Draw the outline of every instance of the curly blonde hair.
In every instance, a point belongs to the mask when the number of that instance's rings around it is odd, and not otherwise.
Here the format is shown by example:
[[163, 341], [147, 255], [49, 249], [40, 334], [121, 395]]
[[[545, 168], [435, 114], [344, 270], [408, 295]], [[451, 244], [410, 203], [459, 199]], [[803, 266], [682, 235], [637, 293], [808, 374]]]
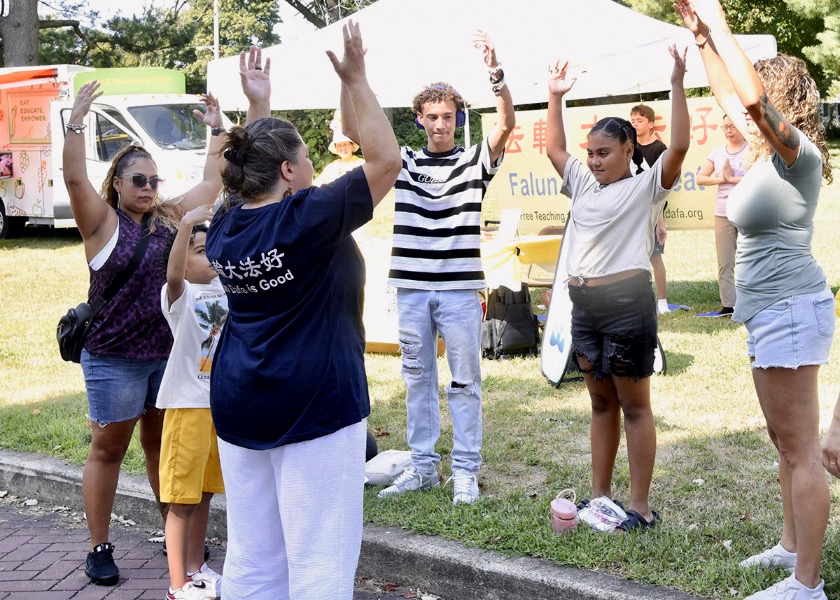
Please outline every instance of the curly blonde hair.
[[462, 96], [449, 84], [442, 82], [438, 82], [429, 85], [414, 97], [412, 104], [415, 113], [423, 113], [423, 106], [427, 103], [438, 104], [446, 101], [450, 101], [454, 103], [457, 110], [465, 111], [465, 102]]
[[[822, 175], [830, 185], [833, 180], [829, 156], [824, 134], [824, 127], [819, 114], [819, 91], [816, 83], [810, 75], [804, 62], [800, 59], [780, 52], [776, 57], [757, 61], [754, 66], [762, 82], [769, 101], [789, 123], [798, 129], [817, 146], [822, 156], [823, 162]], [[746, 164], [751, 164], [760, 159], [768, 157], [774, 152], [768, 141], [762, 136], [756, 136], [751, 142]]]
[[[148, 159], [154, 161], [150, 153], [142, 147], [137, 145], [127, 145], [119, 151], [112, 161], [101, 188], [100, 195], [106, 203], [115, 210], [119, 209], [119, 196], [113, 185], [114, 177], [122, 177], [135, 161], [141, 159]], [[183, 215], [183, 211], [180, 205], [180, 197], [173, 200], [162, 201], [157, 195], [151, 210], [150, 231], [155, 232], [157, 225], [173, 231], [178, 229], [178, 223]]]

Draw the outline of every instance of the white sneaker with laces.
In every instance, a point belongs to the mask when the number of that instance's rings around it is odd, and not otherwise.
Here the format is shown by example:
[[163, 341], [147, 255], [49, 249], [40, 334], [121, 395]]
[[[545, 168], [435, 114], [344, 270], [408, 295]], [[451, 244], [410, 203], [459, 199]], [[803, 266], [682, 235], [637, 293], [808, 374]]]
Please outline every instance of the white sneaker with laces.
[[744, 560], [740, 563], [740, 567], [745, 568], [757, 568], [757, 567], [770, 569], [783, 568], [789, 572], [793, 573], [797, 560], [797, 554], [789, 552], [782, 547], [781, 543], [777, 543], [774, 547], [752, 556]]
[[479, 489], [476, 473], [458, 469], [460, 470], [454, 470], [452, 476], [445, 482], [454, 481], [453, 506], [462, 503], [467, 504], [471, 504], [479, 499]]
[[764, 590], [756, 593], [746, 598], [745, 600], [827, 600], [827, 596], [824, 592], [824, 581], [821, 580], [818, 586], [814, 589], [808, 588], [799, 582], [794, 575], [793, 575]]
[[432, 475], [425, 475], [419, 472], [415, 469], [414, 465], [410, 465], [391, 485], [380, 491], [377, 495], [378, 498], [385, 498], [391, 496], [397, 496], [405, 492], [412, 491], [426, 490], [439, 485], [439, 476], [436, 470]]
[[211, 569], [204, 563], [198, 571], [190, 575], [193, 586], [204, 591], [204, 599], [218, 599], [221, 595], [221, 590], [222, 576]]
[[206, 600], [205, 590], [194, 586], [190, 580], [181, 588], [177, 589], [173, 592], [169, 591], [165, 596], [165, 600]]

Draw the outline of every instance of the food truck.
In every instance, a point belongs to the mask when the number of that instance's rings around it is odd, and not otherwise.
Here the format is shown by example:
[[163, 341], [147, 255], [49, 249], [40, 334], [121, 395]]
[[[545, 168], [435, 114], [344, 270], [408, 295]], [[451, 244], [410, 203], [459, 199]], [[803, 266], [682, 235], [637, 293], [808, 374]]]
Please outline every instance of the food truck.
[[192, 112], [204, 106], [197, 96], [185, 94], [185, 81], [182, 73], [161, 68], [128, 68], [96, 69], [71, 65], [0, 68], [0, 238], [20, 236], [26, 223], [59, 227], [75, 227], [63, 178], [62, 150], [66, 135], [77, 135], [66, 129], [76, 91], [84, 84], [94, 79], [100, 80], [103, 94], [93, 104], [85, 122], [87, 127], [84, 131], [87, 159], [87, 173], [95, 189], [100, 189], [114, 156], [127, 144], [142, 145], [153, 156], [164, 183], [161, 193], [166, 197], [175, 197], [201, 179], [206, 156], [207, 128]]

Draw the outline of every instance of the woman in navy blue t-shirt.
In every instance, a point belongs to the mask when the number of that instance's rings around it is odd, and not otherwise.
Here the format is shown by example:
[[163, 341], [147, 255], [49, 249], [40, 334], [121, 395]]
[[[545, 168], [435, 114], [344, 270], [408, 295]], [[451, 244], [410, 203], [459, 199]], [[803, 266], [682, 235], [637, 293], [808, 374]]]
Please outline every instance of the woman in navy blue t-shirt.
[[344, 27], [344, 57], [327, 52], [342, 83], [343, 100], [351, 102], [360, 128], [367, 163], [323, 187], [312, 187], [313, 170], [307, 147], [293, 125], [280, 119], [264, 118], [230, 131], [225, 147], [226, 166], [223, 177], [229, 203], [213, 218], [205, 249], [228, 294], [230, 311], [215, 358], [211, 383], [211, 407], [218, 437], [227, 494], [228, 540], [222, 595], [227, 598], [316, 600], [352, 598], [354, 577], [361, 544], [366, 422], [370, 410], [363, 353], [365, 342], [362, 322], [364, 261], [350, 233], [371, 219], [374, 208], [394, 184], [402, 164], [395, 136], [367, 81], [359, 27], [352, 22]]

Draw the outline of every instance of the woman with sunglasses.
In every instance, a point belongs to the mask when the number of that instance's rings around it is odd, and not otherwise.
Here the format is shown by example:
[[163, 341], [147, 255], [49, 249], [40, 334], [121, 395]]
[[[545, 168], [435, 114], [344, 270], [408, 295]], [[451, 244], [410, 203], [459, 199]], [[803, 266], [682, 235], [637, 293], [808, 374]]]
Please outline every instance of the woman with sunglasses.
[[[221, 191], [220, 152], [222, 136], [212, 135], [202, 181], [176, 200], [162, 202], [158, 194], [162, 182], [150, 153], [138, 146], [127, 146], [116, 155], [100, 192], [89, 182], [86, 167], [84, 124], [93, 101], [102, 94], [97, 80], [80, 87], [67, 124], [63, 154], [64, 176], [75, 221], [82, 236], [90, 273], [89, 300], [97, 299], [130, 262], [141, 236], [149, 235], [149, 244], [135, 271], [96, 318], [85, 341], [81, 362], [88, 396], [91, 444], [83, 472], [83, 500], [91, 539], [85, 572], [98, 585], [116, 585], [120, 574], [112, 556], [114, 547], [109, 541], [109, 525], [121, 464], [136, 424], [140, 422], [140, 440], [144, 453], [148, 478], [155, 496], [159, 497], [158, 467], [164, 411], [155, 409], [156, 396], [172, 343], [172, 335], [160, 309], [159, 294], [165, 279], [168, 252], [177, 230], [177, 221], [184, 212], [215, 201]], [[201, 96], [207, 111], [194, 111], [209, 128], [221, 128], [222, 118], [217, 100], [210, 94]]]

